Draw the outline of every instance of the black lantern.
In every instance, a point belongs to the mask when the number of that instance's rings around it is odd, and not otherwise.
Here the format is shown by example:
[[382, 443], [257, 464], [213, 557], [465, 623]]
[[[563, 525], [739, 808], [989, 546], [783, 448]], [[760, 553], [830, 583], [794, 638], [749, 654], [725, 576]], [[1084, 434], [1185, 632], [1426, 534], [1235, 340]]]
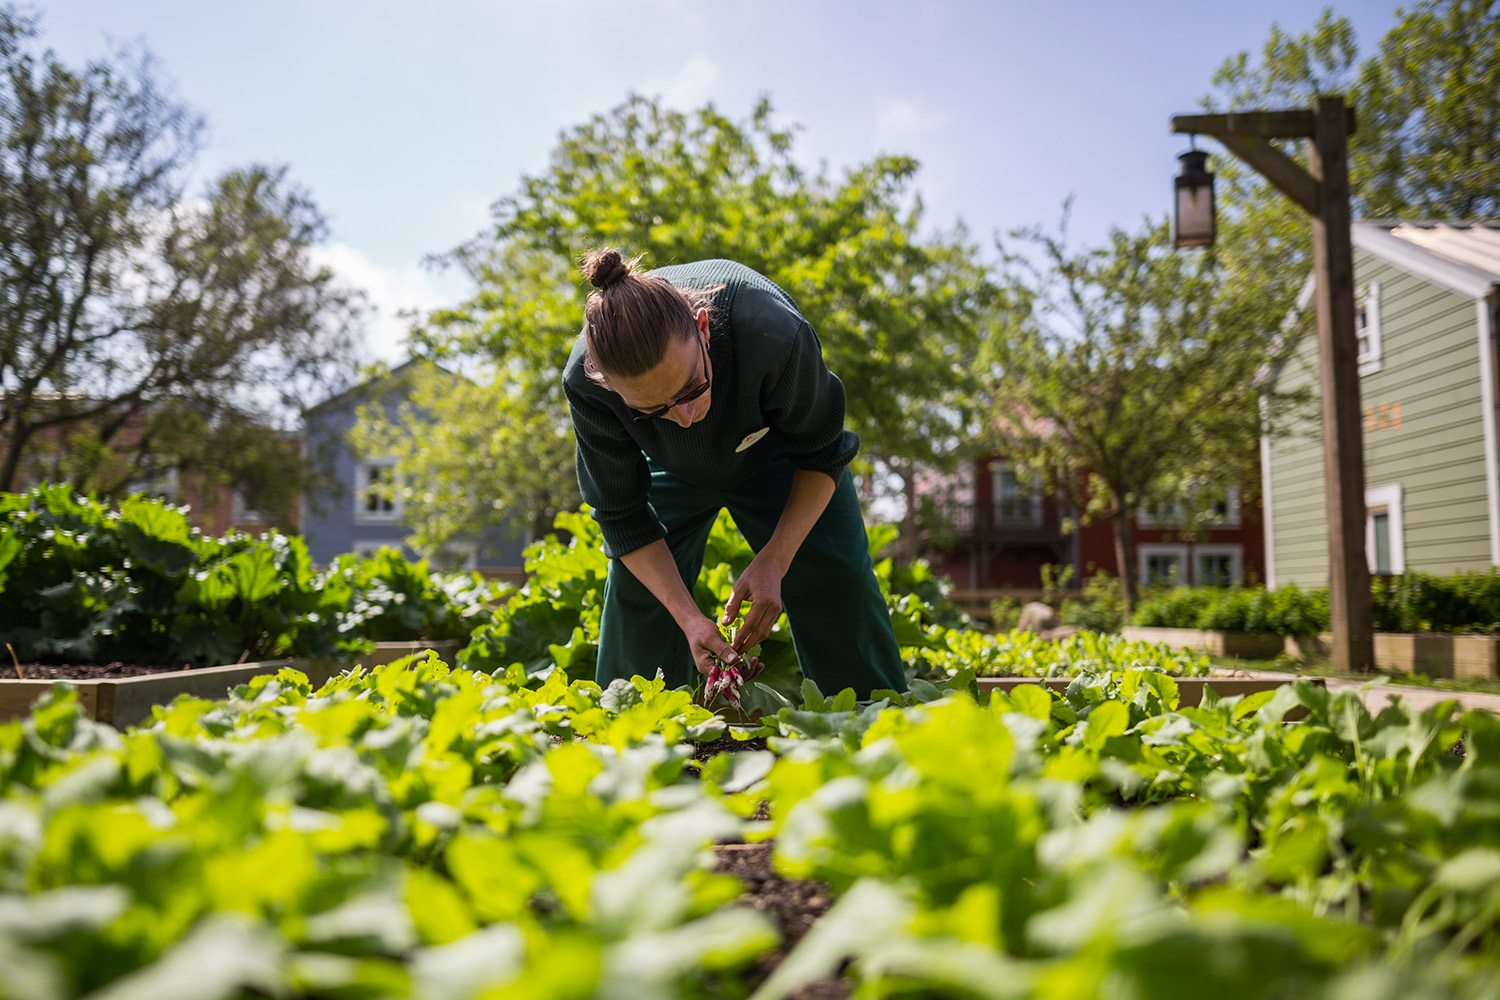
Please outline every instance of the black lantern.
[[1207, 152], [1194, 149], [1179, 155], [1181, 173], [1175, 180], [1176, 209], [1174, 247], [1179, 248], [1212, 245], [1215, 233], [1215, 218], [1213, 174], [1206, 170]]

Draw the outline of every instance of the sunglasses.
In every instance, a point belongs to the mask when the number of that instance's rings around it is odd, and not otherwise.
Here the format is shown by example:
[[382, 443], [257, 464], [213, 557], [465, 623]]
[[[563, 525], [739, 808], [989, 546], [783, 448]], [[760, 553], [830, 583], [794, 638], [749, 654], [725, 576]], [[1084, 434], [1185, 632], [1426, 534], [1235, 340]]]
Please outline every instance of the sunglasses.
[[669, 403], [648, 411], [637, 411], [633, 416], [633, 420], [637, 422], [665, 417], [675, 407], [698, 398], [708, 391], [711, 386], [711, 380], [708, 374], [708, 358], [705, 345], [700, 338], [699, 342], [702, 353], [704, 380], [701, 384], [676, 397]]

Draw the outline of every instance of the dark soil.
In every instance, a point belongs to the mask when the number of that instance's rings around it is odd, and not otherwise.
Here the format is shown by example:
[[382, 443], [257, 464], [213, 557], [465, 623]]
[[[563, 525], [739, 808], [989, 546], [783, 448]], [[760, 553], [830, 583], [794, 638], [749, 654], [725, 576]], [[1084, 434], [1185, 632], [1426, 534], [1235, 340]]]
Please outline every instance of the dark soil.
[[[775, 920], [783, 936], [783, 948], [757, 960], [752, 975], [758, 980], [769, 975], [821, 915], [829, 909], [832, 899], [830, 888], [821, 882], [785, 878], [774, 871], [771, 863], [772, 843], [726, 844], [716, 846], [717, 862], [716, 871], [736, 876], [744, 883], [745, 891], [741, 899], [744, 904], [767, 913]], [[808, 985], [790, 994], [790, 1000], [846, 1000], [851, 996], [850, 983], [840, 978], [829, 978]]]
[[768, 749], [766, 739], [762, 737], [742, 741], [728, 736], [696, 744], [693, 760], [700, 763], [705, 763], [722, 752], [760, 751]]
[[[107, 664], [85, 664], [63, 665], [29, 663], [19, 664], [20, 679], [33, 680], [94, 680], [141, 676], [155, 674], [179, 672], [187, 667], [183, 665], [144, 665], [116, 662]], [[0, 666], [0, 677], [10, 678], [16, 676], [17, 667], [14, 663]]]

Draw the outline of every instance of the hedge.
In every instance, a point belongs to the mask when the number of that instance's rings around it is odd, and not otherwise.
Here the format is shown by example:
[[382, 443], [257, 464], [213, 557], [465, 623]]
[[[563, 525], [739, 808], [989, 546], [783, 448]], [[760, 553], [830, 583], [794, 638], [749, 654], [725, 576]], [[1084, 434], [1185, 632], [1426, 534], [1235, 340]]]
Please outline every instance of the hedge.
[[[1270, 632], [1285, 635], [1308, 635], [1329, 631], [1328, 592], [1326, 588], [1303, 590], [1293, 584], [1270, 590], [1262, 587], [1237, 589], [1179, 588], [1156, 595], [1140, 605], [1129, 621], [1137, 626], [1189, 628], [1222, 631]], [[1372, 580], [1373, 619], [1377, 632], [1500, 633], [1500, 569], [1469, 571], [1443, 577], [1413, 572]]]

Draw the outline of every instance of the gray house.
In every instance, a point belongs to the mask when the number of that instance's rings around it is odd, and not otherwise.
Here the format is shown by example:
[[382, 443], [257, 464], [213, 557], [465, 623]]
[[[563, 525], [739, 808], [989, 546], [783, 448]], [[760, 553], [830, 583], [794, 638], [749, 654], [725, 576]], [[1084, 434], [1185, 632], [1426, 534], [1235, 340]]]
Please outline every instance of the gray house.
[[[1367, 511], [1366, 544], [1372, 573], [1398, 573], [1409, 570], [1440, 574], [1500, 565], [1500, 422], [1497, 418], [1497, 333], [1500, 329], [1500, 223], [1361, 223], [1353, 226]], [[1316, 420], [1300, 420], [1289, 435], [1262, 438], [1262, 462], [1268, 583], [1320, 586], [1328, 582], [1322, 436]], [[1280, 385], [1318, 387], [1316, 336], [1304, 336], [1295, 355], [1276, 376]], [[1309, 285], [1298, 307], [1304, 311], [1312, 298]]]
[[[408, 361], [378, 381], [366, 381], [306, 411], [303, 417], [303, 449], [308, 463], [325, 471], [323, 487], [303, 497], [301, 512], [303, 534], [314, 562], [322, 565], [345, 553], [369, 554], [385, 546], [403, 551], [410, 558], [418, 557], [402, 540], [410, 533], [401, 516], [401, 500], [380, 488], [395, 482], [399, 472], [394, 457], [357, 455], [347, 442], [360, 407], [378, 398], [392, 412], [403, 399], [401, 375], [420, 362]], [[465, 543], [457, 561], [457, 567], [478, 570], [490, 576], [512, 579], [523, 578], [523, 541], [488, 527], [475, 539]]]

